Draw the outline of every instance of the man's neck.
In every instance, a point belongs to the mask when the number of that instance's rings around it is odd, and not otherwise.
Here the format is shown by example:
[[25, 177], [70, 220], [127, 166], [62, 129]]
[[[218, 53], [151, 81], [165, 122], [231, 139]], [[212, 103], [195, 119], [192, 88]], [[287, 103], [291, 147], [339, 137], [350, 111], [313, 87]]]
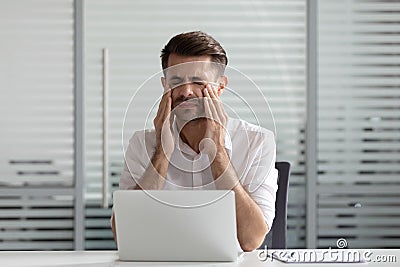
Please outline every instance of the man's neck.
[[182, 122], [178, 121], [177, 124], [179, 130], [180, 128], [180, 137], [184, 143], [185, 143], [191, 147], [196, 153], [200, 153], [199, 145], [201, 141], [204, 137], [206, 128], [206, 119], [200, 119], [202, 118], [194, 120], [187, 122]]

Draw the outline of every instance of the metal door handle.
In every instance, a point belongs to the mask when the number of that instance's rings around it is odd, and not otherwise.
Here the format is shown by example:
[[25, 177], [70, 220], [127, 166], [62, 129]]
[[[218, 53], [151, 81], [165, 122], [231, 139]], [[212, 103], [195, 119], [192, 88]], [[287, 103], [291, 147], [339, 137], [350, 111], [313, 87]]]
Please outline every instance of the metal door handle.
[[103, 170], [102, 175], [102, 204], [103, 208], [109, 208], [108, 199], [108, 187], [109, 189], [108, 183], [109, 167], [108, 134], [108, 104], [109, 70], [109, 52], [107, 48], [102, 49], [103, 59], [103, 75], [102, 84], [103, 104], [102, 102], [103, 108], [103, 123], [102, 136], [103, 140], [102, 145], [102, 152], [103, 156], [102, 161]]

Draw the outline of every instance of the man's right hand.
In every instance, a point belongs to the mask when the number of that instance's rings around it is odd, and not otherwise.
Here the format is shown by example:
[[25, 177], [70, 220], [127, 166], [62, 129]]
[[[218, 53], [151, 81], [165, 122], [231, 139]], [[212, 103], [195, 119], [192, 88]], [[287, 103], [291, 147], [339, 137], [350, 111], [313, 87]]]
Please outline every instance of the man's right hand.
[[173, 115], [171, 112], [172, 105], [171, 88], [166, 92], [165, 92], [160, 102], [157, 114], [153, 122], [155, 127], [156, 133], [156, 150], [164, 153], [167, 158], [170, 158], [174, 149], [174, 137], [172, 131]]
[[137, 183], [136, 189], [145, 190], [161, 190], [164, 186], [167, 175], [169, 164], [169, 160], [174, 149], [174, 139], [172, 131], [173, 116], [171, 113], [172, 100], [171, 95], [171, 90], [168, 90], [163, 96], [160, 102], [157, 114], [153, 122], [156, 130], [156, 149], [151, 159], [151, 162], [142, 176]]

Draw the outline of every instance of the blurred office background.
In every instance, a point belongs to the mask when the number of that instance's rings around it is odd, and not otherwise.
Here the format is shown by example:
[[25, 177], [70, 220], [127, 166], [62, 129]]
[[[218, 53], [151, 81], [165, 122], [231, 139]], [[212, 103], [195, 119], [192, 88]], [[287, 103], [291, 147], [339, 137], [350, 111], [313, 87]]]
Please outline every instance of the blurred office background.
[[[0, 8], [0, 250], [34, 250], [115, 249], [109, 222], [112, 203], [112, 192], [118, 188], [119, 176], [123, 166], [123, 150], [122, 139], [126, 140], [133, 131], [143, 128], [146, 113], [160, 95], [161, 87], [148, 91], [147, 98], [134, 104], [144, 112], [126, 121], [124, 137], [122, 133], [125, 111], [134, 93], [147, 78], [160, 71], [160, 50], [170, 37], [184, 31], [203, 30], [219, 40], [228, 53], [229, 64], [249, 76], [261, 89], [269, 103], [276, 122], [277, 159], [291, 162], [292, 170], [290, 179], [287, 244], [290, 248], [335, 247], [337, 239], [345, 238], [350, 248], [371, 248], [400, 247], [400, 2], [388, 0], [220, 0], [186, 1], [180, 0], [154, 1], [103, 0], [1, 0]], [[269, 108], [253, 91], [242, 88], [240, 95], [251, 103], [254, 110], [261, 112]], [[238, 109], [240, 117], [252, 121], [251, 113], [246, 109]], [[235, 98], [226, 95], [224, 101], [233, 106], [237, 105]], [[102, 93], [105, 86], [109, 94]]]

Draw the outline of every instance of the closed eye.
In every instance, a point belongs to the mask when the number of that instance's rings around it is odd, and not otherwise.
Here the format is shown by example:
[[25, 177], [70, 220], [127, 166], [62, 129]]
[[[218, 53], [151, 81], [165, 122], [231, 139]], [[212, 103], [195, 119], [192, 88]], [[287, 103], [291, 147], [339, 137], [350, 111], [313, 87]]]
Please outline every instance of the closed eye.
[[178, 85], [182, 83], [183, 81], [183, 79], [179, 77], [175, 76], [171, 78], [169, 82], [170, 85]]

